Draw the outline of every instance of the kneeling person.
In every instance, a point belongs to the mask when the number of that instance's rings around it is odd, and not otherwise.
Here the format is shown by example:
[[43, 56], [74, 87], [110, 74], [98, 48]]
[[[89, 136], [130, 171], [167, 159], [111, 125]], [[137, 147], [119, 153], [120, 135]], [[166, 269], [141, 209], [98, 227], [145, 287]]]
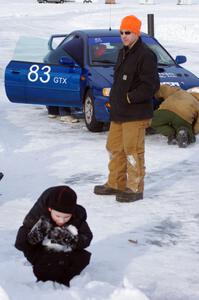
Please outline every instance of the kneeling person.
[[191, 92], [183, 90], [179, 87], [172, 87], [168, 85], [161, 85], [160, 90], [155, 94], [156, 100], [163, 101], [155, 112], [152, 120], [151, 127], [156, 130], [156, 132], [168, 137], [168, 144], [171, 145], [178, 144], [178, 146], [182, 148], [186, 148], [189, 144], [195, 142], [195, 134], [199, 133], [199, 102], [196, 100], [199, 100], [198, 93]]

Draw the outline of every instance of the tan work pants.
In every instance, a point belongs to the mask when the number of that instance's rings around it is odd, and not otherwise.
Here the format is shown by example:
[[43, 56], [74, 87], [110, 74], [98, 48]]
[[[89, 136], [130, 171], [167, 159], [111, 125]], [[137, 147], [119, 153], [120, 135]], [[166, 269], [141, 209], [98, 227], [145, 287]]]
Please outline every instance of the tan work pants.
[[108, 181], [107, 184], [111, 187], [116, 189], [125, 190], [125, 188], [129, 188], [134, 192], [143, 192], [144, 188], [145, 165], [144, 160], [144, 147], [145, 129], [149, 126], [150, 120], [141, 120], [143, 121], [120, 122], [111, 122], [110, 128], [108, 136], [106, 148], [110, 154], [109, 171]]

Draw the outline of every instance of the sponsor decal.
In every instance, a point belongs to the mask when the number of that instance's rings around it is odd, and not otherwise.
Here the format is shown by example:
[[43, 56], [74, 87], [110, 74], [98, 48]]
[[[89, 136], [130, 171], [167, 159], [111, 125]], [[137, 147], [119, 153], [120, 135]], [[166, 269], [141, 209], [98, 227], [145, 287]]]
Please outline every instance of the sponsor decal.
[[175, 86], [179, 86], [180, 88], [180, 86], [179, 82], [161, 82], [161, 85], [165, 84], [166, 85]]
[[162, 78], [167, 78], [165, 77], [170, 78], [176, 78], [177, 77], [175, 73], [167, 72], [169, 73], [165, 72], [163, 73], [159, 73], [159, 77]]

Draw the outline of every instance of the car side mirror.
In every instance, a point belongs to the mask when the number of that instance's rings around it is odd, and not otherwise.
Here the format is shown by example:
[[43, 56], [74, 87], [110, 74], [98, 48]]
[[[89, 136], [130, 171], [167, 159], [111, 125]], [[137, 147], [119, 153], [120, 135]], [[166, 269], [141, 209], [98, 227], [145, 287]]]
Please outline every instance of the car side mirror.
[[177, 55], [179, 56], [176, 56], [175, 61], [177, 64], [182, 64], [186, 62], [187, 60], [186, 56], [181, 55]]
[[78, 66], [77, 65], [73, 59], [69, 57], [65, 56], [62, 56], [64, 57], [61, 57], [59, 61], [61, 63], [59, 64], [66, 65], [72, 67]]

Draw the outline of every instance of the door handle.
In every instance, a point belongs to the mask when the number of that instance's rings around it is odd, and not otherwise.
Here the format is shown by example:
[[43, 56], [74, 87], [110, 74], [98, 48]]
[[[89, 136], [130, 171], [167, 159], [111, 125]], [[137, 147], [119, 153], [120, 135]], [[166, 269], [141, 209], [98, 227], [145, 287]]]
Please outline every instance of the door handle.
[[10, 71], [14, 74], [20, 74], [20, 71], [16, 70], [15, 70]]

